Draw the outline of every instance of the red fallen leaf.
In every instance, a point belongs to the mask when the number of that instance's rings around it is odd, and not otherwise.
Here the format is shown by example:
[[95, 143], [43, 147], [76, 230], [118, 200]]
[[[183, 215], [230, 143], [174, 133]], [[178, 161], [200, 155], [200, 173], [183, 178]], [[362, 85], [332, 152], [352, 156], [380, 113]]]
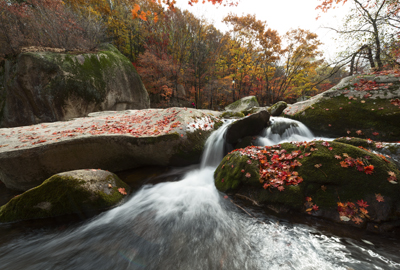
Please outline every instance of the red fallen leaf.
[[369, 165], [369, 166], [364, 167], [364, 170], [366, 174], [372, 174], [374, 169], [374, 166], [373, 165]]
[[379, 193], [380, 194], [375, 194], [376, 198], [377, 201], [380, 202], [384, 202], [384, 197]]
[[369, 206], [365, 200], [364, 202], [361, 198], [361, 200], [358, 200], [357, 203], [360, 207], [365, 208]]
[[311, 153], [305, 153], [306, 158], [307, 157], [311, 155]]
[[334, 157], [339, 160], [343, 159], [342, 158], [341, 156], [337, 155], [334, 156]]
[[282, 191], [285, 189], [283, 186], [279, 186], [277, 189], [281, 192]]
[[358, 217], [355, 217], [351, 220], [357, 224], [360, 224], [364, 221], [362, 219]]
[[224, 199], [228, 199], [229, 198], [226, 194], [224, 197]]
[[348, 134], [350, 134], [352, 132], [348, 130], [347, 133]]
[[125, 189], [126, 188], [118, 188], [118, 191], [123, 195], [127, 195], [127, 193]]
[[245, 171], [246, 170], [242, 169], [241, 172], [244, 173]]
[[357, 130], [356, 132], [359, 136], [360, 134], [361, 136], [362, 132], [361, 130]]
[[309, 202], [313, 201], [312, 200], [312, 198], [310, 197], [306, 197], [306, 201]]
[[312, 207], [312, 210], [317, 211], [319, 210], [319, 208], [315, 203]]
[[380, 133], [376, 132], [371, 133], [375, 136], [380, 135], [378, 134]]
[[250, 178], [251, 176], [251, 174], [250, 173], [246, 173], [245, 177]]
[[346, 163], [348, 162], [342, 161], [340, 163], [341, 167], [346, 168], [348, 168], [350, 166]]
[[390, 103], [396, 106], [400, 106], [400, 101], [397, 97], [397, 99], [393, 99], [389, 102], [392, 102]]
[[361, 213], [365, 215], [369, 214], [368, 213], [368, 211], [364, 208], [360, 208]]

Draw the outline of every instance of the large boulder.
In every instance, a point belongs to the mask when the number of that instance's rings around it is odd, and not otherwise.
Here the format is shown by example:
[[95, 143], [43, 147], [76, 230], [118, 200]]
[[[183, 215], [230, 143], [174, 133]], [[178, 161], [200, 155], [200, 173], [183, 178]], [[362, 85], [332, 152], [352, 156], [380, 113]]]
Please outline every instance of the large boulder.
[[225, 107], [226, 112], [227, 111], [230, 111], [236, 113], [242, 113], [245, 111], [249, 110], [254, 107], [259, 107], [259, 104], [256, 97], [254, 96], [248, 96], [236, 101], [233, 103]]
[[284, 110], [284, 116], [298, 120], [302, 122], [310, 128], [315, 134], [335, 137], [352, 136], [376, 139], [387, 141], [398, 141], [400, 138], [400, 127], [399, 123], [400, 111], [400, 85], [399, 78], [400, 74], [396, 74], [378, 75], [372, 75], [354, 76], [345, 78], [337, 85], [329, 90], [315, 96], [308, 100], [291, 105]]
[[377, 231], [400, 225], [400, 186], [398, 182], [400, 178], [400, 172], [388, 157], [368, 151], [358, 147], [338, 142], [316, 141], [300, 143], [286, 143], [270, 147], [250, 147], [235, 150], [223, 158], [214, 175], [216, 188], [223, 192], [231, 192], [251, 200], [267, 209], [274, 209], [274, 211], [298, 214], [308, 214], [340, 223], [349, 224], [356, 226], [368, 226], [369, 229]]
[[251, 136], [258, 135], [269, 123], [270, 114], [265, 110], [252, 114], [236, 121], [229, 126], [226, 132], [225, 137], [226, 142], [231, 144], [235, 144], [239, 142], [243, 138], [247, 136]]
[[80, 54], [47, 52], [25, 52], [18, 55], [16, 59], [3, 61], [0, 65], [0, 127], [12, 127], [64, 120], [85, 116], [91, 112], [109, 110], [144, 109], [150, 107], [148, 94], [138, 74], [130, 61], [111, 45], [105, 45], [98, 53], [84, 53]]
[[43, 182], [42, 184], [15, 197], [6, 204], [0, 207], [0, 222], [10, 222], [22, 220], [34, 219], [52, 217], [70, 214], [79, 214], [82, 216], [89, 216], [94, 213], [111, 208], [119, 203], [130, 191], [130, 187], [114, 174], [106, 171], [93, 169], [87, 170], [78, 170], [56, 174]]
[[90, 114], [90, 117], [80, 118], [69, 121], [40, 124], [32, 126], [0, 129], [0, 180], [5, 184], [7, 188], [24, 191], [40, 184], [49, 177], [58, 173], [72, 170], [90, 168], [99, 168], [115, 172], [146, 166], [158, 165], [163, 166], [183, 166], [200, 162], [205, 142], [212, 131], [220, 126], [221, 122], [218, 120], [219, 112], [181, 108], [132, 110], [118, 112], [99, 112]]
[[287, 103], [283, 101], [280, 101], [276, 103], [269, 107], [268, 107], [267, 111], [269, 112], [271, 116], [280, 116], [282, 113], [287, 107]]

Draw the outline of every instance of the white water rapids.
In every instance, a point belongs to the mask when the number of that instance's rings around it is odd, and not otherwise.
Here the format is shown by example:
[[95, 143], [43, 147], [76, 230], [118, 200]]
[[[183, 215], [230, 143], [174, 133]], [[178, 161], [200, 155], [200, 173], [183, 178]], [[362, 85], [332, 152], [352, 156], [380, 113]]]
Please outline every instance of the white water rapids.
[[[223, 136], [228, 124], [226, 124], [211, 135], [206, 144], [200, 169], [193, 170], [185, 174], [180, 181], [145, 186], [137, 192], [125, 203], [79, 226], [63, 232], [46, 231], [33, 233], [10, 242], [0, 248], [0, 269], [11, 270], [32, 269], [36, 270], [53, 269], [158, 269], [162, 270], [221, 269], [233, 270], [238, 269], [293, 269], [297, 270], [346, 269], [399, 269], [400, 265], [383, 255], [374, 247], [369, 248], [359, 242], [326, 235], [304, 225], [293, 225], [262, 217], [263, 222], [250, 217], [238, 208], [216, 190], [213, 178], [214, 170], [224, 155]], [[274, 117], [274, 125], [265, 131], [264, 144], [275, 143], [295, 139], [308, 140], [313, 139], [312, 133], [298, 122]]]

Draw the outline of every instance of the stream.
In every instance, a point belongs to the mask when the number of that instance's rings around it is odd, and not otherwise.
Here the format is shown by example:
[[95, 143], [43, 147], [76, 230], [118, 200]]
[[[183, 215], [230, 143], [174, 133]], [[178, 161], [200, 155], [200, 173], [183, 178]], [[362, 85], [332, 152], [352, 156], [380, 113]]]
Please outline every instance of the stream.
[[[332, 233], [322, 227], [292, 222], [288, 219], [272, 216], [255, 207], [243, 203], [238, 205], [230, 198], [216, 190], [212, 174], [223, 157], [225, 149], [223, 136], [229, 124], [228, 122], [218, 130], [212, 133], [206, 143], [201, 165], [175, 169], [171, 172], [162, 173], [157, 178], [168, 182], [144, 185], [137, 191], [122, 205], [83, 222], [73, 222], [65, 226], [50, 226], [25, 230], [16, 228], [8, 224], [0, 225], [0, 269], [9, 270], [33, 269], [37, 270], [54, 269], [180, 269], [184, 270], [211, 269], [292, 269], [299, 270], [344, 269], [400, 269], [400, 239], [389, 236], [368, 235], [357, 232], [353, 235], [343, 235]], [[258, 140], [258, 144], [270, 145], [293, 140], [311, 140], [315, 138], [309, 129], [297, 121], [279, 118], [272, 118], [273, 125], [266, 129]]]

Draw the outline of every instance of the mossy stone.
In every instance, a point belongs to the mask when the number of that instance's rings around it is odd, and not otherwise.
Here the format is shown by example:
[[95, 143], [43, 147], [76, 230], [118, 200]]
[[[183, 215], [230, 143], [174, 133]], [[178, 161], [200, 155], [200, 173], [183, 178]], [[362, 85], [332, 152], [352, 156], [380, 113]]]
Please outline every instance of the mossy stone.
[[222, 119], [223, 118], [241, 118], [245, 117], [245, 114], [242, 112], [235, 112], [231, 111], [227, 111], [221, 114]]
[[20, 195], [13, 198], [6, 204], [0, 207], [0, 222], [10, 222], [33, 219], [52, 217], [70, 214], [80, 214], [85, 215], [108, 209], [118, 204], [127, 195], [121, 194], [125, 192], [129, 194], [130, 190], [129, 186], [112, 173], [100, 170], [79, 170], [57, 174], [46, 180], [40, 185], [27, 191]]
[[[393, 172], [399, 180], [400, 173], [395, 164], [381, 156], [355, 146], [334, 141], [332, 142], [317, 141], [304, 145], [286, 143], [280, 144], [279, 149], [284, 149], [289, 153], [300, 150], [303, 158], [295, 158], [303, 165], [293, 168], [304, 180], [296, 186], [285, 185], [283, 191], [279, 191], [275, 188], [265, 190], [259, 178], [260, 163], [256, 160], [251, 160], [251, 164], [247, 163], [250, 159], [247, 155], [243, 155], [237, 150], [228, 154], [214, 172], [215, 184], [218, 190], [225, 192], [229, 191], [238, 193], [243, 192], [249, 197], [260, 204], [277, 204], [292, 210], [304, 209], [305, 197], [311, 197], [313, 202], [322, 210], [337, 214], [337, 202], [350, 202], [355, 203], [360, 200], [368, 201], [373, 208], [369, 209], [372, 220], [398, 220], [400, 216], [400, 208], [396, 205], [400, 205], [400, 185], [388, 182], [389, 172]], [[342, 167], [341, 163], [347, 155], [363, 162], [365, 167], [370, 165], [374, 166], [372, 174], [367, 174], [363, 171], [359, 171], [354, 167]], [[385, 206], [375, 202], [375, 194], [381, 194], [385, 198]], [[379, 217], [380, 213], [380, 206], [389, 209], [383, 218]], [[246, 178], [245, 173], [241, 173], [242, 169], [251, 173], [251, 178]], [[262, 151], [265, 147], [253, 148]], [[271, 159], [268, 155], [267, 160]]]
[[254, 96], [248, 96], [236, 101], [225, 107], [225, 110], [228, 111], [241, 112], [250, 109], [254, 107], [259, 107], [259, 104], [256, 97]]
[[[302, 111], [293, 115], [285, 114], [285, 117], [291, 118], [302, 122], [314, 132], [321, 135], [336, 137], [352, 136], [362, 138], [372, 138], [376, 140], [393, 141], [398, 141], [400, 137], [400, 125], [398, 124], [400, 115], [400, 108], [391, 104], [389, 99], [385, 99], [375, 98], [377, 99], [351, 100], [346, 96], [342, 95], [337, 97], [327, 98], [323, 98], [318, 102]], [[361, 133], [355, 133], [361, 129]]]

